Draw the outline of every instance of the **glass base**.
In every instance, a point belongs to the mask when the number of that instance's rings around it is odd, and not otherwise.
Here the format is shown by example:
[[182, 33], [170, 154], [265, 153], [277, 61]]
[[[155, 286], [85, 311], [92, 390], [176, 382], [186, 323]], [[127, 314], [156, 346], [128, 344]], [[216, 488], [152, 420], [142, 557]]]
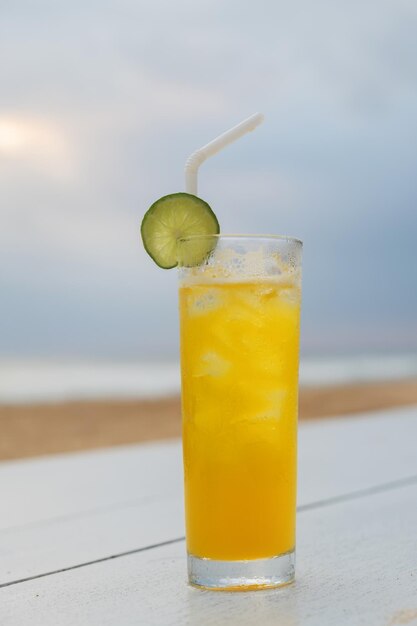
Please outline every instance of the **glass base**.
[[295, 550], [275, 557], [264, 559], [233, 561], [223, 561], [197, 557], [188, 554], [188, 572], [190, 584], [201, 588], [220, 591], [244, 591], [268, 589], [286, 585], [294, 581], [295, 575]]

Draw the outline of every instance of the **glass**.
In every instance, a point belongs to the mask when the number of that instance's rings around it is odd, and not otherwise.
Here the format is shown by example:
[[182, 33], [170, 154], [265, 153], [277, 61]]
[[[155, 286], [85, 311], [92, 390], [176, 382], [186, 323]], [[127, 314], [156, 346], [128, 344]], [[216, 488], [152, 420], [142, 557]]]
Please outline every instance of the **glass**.
[[295, 557], [296, 469], [298, 394], [299, 335], [301, 290], [301, 242], [292, 238], [268, 236], [216, 236], [188, 237], [180, 240], [179, 253], [187, 247], [187, 259], [193, 249], [206, 251], [206, 260], [197, 267], [179, 267], [179, 292], [186, 531], [189, 581], [193, 585], [213, 589], [241, 590], [274, 587], [289, 583], [294, 579]]

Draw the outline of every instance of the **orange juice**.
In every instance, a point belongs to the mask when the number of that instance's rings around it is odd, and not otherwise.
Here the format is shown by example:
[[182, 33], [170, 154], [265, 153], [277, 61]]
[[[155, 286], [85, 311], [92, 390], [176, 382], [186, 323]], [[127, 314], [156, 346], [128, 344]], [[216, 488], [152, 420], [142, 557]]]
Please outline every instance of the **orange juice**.
[[180, 288], [180, 303], [183, 439], [187, 541], [188, 552], [194, 556], [225, 561], [260, 559], [272, 557], [293, 551], [295, 544], [296, 476], [296, 451], [300, 294], [297, 283], [272, 277], [245, 282], [219, 282], [183, 283]]

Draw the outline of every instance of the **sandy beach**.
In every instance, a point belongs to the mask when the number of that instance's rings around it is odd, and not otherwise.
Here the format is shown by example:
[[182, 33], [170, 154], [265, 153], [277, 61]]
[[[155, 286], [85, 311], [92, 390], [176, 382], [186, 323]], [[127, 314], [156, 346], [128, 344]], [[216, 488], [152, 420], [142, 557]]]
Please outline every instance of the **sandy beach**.
[[[0, 406], [0, 460], [14, 459], [148, 441], [178, 437], [181, 431], [180, 400], [178, 395], [154, 400], [92, 401], [79, 401], [51, 404], [28, 404]], [[306, 388], [300, 390], [300, 419], [304, 420], [379, 410], [384, 408], [417, 404], [417, 378], [399, 381]]]

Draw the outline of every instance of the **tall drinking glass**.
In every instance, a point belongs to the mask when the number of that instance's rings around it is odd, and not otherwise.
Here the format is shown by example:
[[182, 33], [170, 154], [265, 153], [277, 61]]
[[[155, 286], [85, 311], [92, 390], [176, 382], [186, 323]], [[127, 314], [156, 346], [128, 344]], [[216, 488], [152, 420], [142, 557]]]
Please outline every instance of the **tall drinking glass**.
[[206, 260], [193, 267], [180, 266], [179, 273], [183, 432], [186, 526], [189, 582], [205, 588], [237, 590], [273, 587], [289, 583], [294, 579], [295, 553], [296, 475], [300, 301], [301, 297], [301, 242], [292, 238], [273, 236], [210, 236], [183, 237], [179, 244], [179, 258], [186, 246], [188, 260], [193, 249], [206, 251]]

